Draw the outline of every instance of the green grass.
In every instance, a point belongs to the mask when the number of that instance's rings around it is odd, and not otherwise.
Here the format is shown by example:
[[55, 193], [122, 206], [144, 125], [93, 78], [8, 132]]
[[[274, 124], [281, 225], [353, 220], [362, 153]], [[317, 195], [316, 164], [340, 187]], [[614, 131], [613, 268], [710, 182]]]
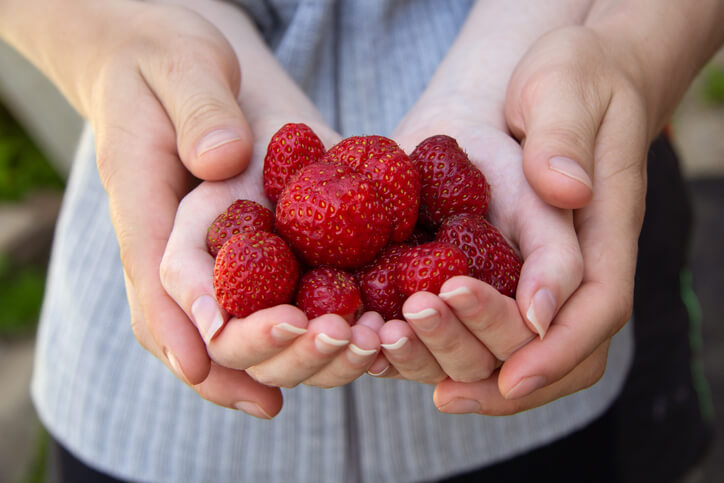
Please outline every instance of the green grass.
[[714, 105], [724, 105], [724, 68], [713, 65], [708, 66], [703, 73], [704, 79], [702, 90], [702, 96], [705, 102]]
[[29, 192], [39, 189], [63, 189], [63, 183], [62, 179], [32, 141], [4, 107], [0, 103], [0, 200], [20, 200]]

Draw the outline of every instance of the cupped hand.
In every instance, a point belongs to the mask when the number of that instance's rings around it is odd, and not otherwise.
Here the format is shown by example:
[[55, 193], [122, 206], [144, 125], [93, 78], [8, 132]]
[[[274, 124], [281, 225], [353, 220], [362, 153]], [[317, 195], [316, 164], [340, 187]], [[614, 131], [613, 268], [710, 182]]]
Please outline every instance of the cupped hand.
[[624, 65], [628, 57], [607, 49], [594, 30], [577, 27], [558, 30], [542, 38], [522, 60], [511, 81], [506, 104], [506, 116], [514, 135], [524, 141], [524, 159], [527, 177], [547, 200], [555, 203], [557, 198], [549, 193], [557, 191], [568, 204], [578, 204], [576, 190], [567, 191], [569, 181], [549, 172], [548, 160], [551, 156], [564, 155], [581, 163], [578, 168], [592, 178], [593, 196], [589, 203], [575, 211], [574, 221], [584, 260], [583, 282], [555, 318], [545, 338], [533, 341], [513, 354], [501, 367], [497, 378], [470, 384], [462, 384], [447, 380], [437, 386], [435, 404], [444, 412], [476, 412], [488, 414], [508, 414], [535, 407], [587, 387], [599, 380], [605, 370], [610, 338], [629, 320], [633, 303], [633, 290], [638, 238], [643, 220], [646, 181], [645, 170], [649, 123], [641, 88], [629, 73], [637, 70]]
[[206, 232], [213, 219], [236, 199], [248, 199], [270, 206], [263, 192], [262, 177], [263, 159], [269, 140], [277, 129], [287, 122], [304, 122], [314, 130], [328, 147], [339, 140], [339, 136], [317, 119], [302, 118], [292, 113], [271, 120], [258, 110], [251, 121], [256, 143], [249, 169], [240, 175], [227, 181], [202, 183], [181, 202], [162, 265], [162, 278], [165, 288], [197, 326], [212, 360], [224, 367], [247, 373], [256, 380], [268, 386], [293, 387], [301, 383], [323, 387], [344, 385], [365, 373], [379, 351], [379, 339], [375, 330], [381, 323], [377, 314], [366, 313], [351, 327], [340, 315], [328, 314], [309, 320], [301, 310], [291, 305], [282, 305], [261, 310], [243, 318], [230, 317], [215, 301], [213, 283], [214, 258], [206, 251]]
[[199, 16], [187, 10], [138, 2], [115, 1], [88, 6], [103, 20], [96, 25], [98, 37], [88, 41], [75, 56], [86, 60], [80, 78], [63, 78], [62, 82], [74, 103], [90, 121], [95, 133], [100, 177], [109, 196], [111, 216], [120, 246], [134, 333], [140, 343], [203, 396], [224, 406], [241, 408], [259, 417], [271, 417], [281, 409], [282, 399], [279, 391], [260, 384], [244, 373], [225, 369], [211, 362], [196, 328], [160, 284], [159, 268], [179, 202], [189, 189], [192, 174], [200, 178], [217, 179], [234, 175], [246, 168], [251, 152], [251, 132], [237, 101], [240, 84], [239, 63], [233, 49], [217, 29]]
[[429, 383], [438, 382], [448, 377], [456, 381], [471, 382], [490, 378], [498, 366], [519, 348], [538, 336], [543, 337], [559, 308], [578, 287], [582, 274], [582, 262], [570, 212], [552, 207], [541, 200], [526, 181], [521, 168], [522, 151], [519, 145], [506, 131], [499, 113], [503, 107], [487, 107], [460, 96], [439, 97], [426, 93], [400, 124], [393, 137], [409, 152], [426, 137], [437, 134], [447, 134], [457, 139], [472, 161], [483, 172], [491, 186], [490, 220], [520, 249], [524, 262], [515, 300], [500, 294], [493, 287], [470, 277], [457, 277], [445, 283], [439, 294], [423, 292], [415, 294], [406, 301], [402, 311], [406, 321], [390, 321], [379, 331], [385, 355], [402, 377]]

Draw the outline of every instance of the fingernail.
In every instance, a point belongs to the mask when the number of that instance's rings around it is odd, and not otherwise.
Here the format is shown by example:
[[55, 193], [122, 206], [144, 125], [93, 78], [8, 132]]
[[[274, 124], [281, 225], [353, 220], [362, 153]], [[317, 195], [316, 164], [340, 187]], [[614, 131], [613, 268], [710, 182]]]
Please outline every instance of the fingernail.
[[185, 375], [178, 360], [174, 354], [168, 349], [164, 349], [164, 353], [172, 369], [176, 376], [187, 384], [191, 385], [190, 384], [187, 377]]
[[403, 337], [399, 339], [396, 342], [388, 344], [381, 344], [381, 345], [384, 349], [389, 350], [396, 351], [403, 347], [408, 341], [409, 340], [407, 337]]
[[327, 354], [331, 354], [337, 352], [340, 348], [345, 346], [349, 344], [349, 340], [341, 340], [333, 338], [324, 333], [320, 333], [315, 337], [314, 342], [315, 346], [320, 353]]
[[219, 130], [215, 130], [208, 133], [200, 140], [197, 146], [197, 155], [200, 157], [208, 152], [227, 144], [237, 141], [241, 139], [238, 134], [228, 130], [221, 129]]
[[273, 418], [269, 414], [265, 412], [261, 406], [253, 402], [249, 401], [240, 401], [233, 404], [236, 409], [255, 417], [268, 420]]
[[348, 347], [347, 356], [350, 362], [354, 364], [361, 364], [369, 360], [370, 356], [374, 355], [378, 351], [375, 349], [363, 349], [354, 344], [350, 344]]
[[507, 399], [517, 399], [526, 396], [539, 389], [545, 386], [545, 379], [541, 376], [530, 376], [523, 379], [503, 396]]
[[214, 299], [208, 295], [202, 295], [195, 300], [191, 307], [191, 311], [194, 322], [203, 338], [207, 344], [212, 339], [221, 328], [224, 322], [223, 318]]
[[554, 316], [556, 307], [554, 297], [548, 289], [540, 289], [533, 297], [529, 306], [526, 316], [536, 330], [542, 340], [547, 331]]
[[427, 331], [435, 329], [438, 325], [440, 321], [440, 314], [434, 309], [428, 308], [415, 313], [405, 313], [403, 314], [407, 320], [411, 322], [417, 327]]
[[481, 411], [481, 407], [479, 402], [474, 400], [460, 398], [456, 398], [443, 405], [438, 408], [442, 412], [452, 414], [460, 414], [477, 413]]
[[464, 313], [469, 312], [476, 308], [478, 304], [476, 298], [467, 287], [460, 287], [448, 292], [441, 292], [438, 296], [442, 299], [458, 312]]
[[557, 156], [549, 159], [549, 168], [570, 178], [580, 182], [588, 187], [592, 190], [592, 183], [591, 179], [585, 170], [575, 161], [569, 158], [561, 156]]
[[368, 374], [374, 377], [380, 377], [385, 375], [389, 370], [391, 366], [387, 364], [383, 369], [375, 371], [371, 369], [369, 371], [368, 369]]
[[285, 323], [280, 323], [272, 327], [271, 333], [274, 338], [280, 342], [287, 342], [294, 339], [307, 332], [307, 329], [291, 325], [291, 324], [284, 322]]

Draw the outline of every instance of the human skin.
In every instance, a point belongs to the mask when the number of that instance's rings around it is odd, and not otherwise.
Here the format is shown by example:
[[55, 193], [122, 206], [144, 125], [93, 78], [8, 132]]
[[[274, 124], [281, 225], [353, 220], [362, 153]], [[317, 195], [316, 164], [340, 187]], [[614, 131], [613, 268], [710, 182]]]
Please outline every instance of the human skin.
[[0, 5], [0, 35], [44, 72], [94, 128], [99, 174], [108, 194], [112, 218], [120, 246], [134, 333], [141, 344], [205, 398], [227, 407], [237, 407], [260, 417], [272, 417], [282, 408], [281, 391], [259, 384], [243, 372], [229, 370], [212, 363], [197, 329], [161, 286], [159, 267], [179, 202], [191, 187], [191, 174], [203, 179], [225, 179], [244, 170], [250, 157], [253, 135], [236, 99], [240, 86], [240, 69], [234, 50], [219, 30], [196, 14], [177, 8], [127, 0], [61, 2], [50, 0], [1, 0]]
[[[548, 203], [575, 207], [574, 221], [584, 260], [583, 282], [557, 315], [544, 340], [535, 340], [517, 352], [503, 364], [497, 378], [470, 384], [446, 380], [437, 386], [434, 397], [436, 405], [444, 412], [459, 413], [509, 414], [541, 405], [594, 383], [603, 375], [610, 338], [628, 321], [632, 310], [637, 241], [644, 215], [646, 154], [649, 145], [666, 123], [694, 75], [724, 41], [721, 23], [724, 18], [724, 5], [714, 1], [693, 4], [682, 2], [602, 2], [597, 2], [583, 27], [567, 27], [552, 32], [537, 41], [519, 64], [511, 80], [505, 106], [506, 121], [514, 136], [524, 142], [523, 161], [526, 177]], [[551, 183], [548, 159], [561, 153], [578, 162], [592, 180], [593, 196], [587, 204]]]
[[[497, 72], [484, 83], [487, 98], [497, 100], [483, 111], [501, 122], [482, 133], [470, 135], [472, 129], [486, 124], [469, 125], [470, 129], [456, 132], [452, 123], [428, 122], [442, 107], [437, 102], [452, 98], [427, 94], [423, 98], [435, 98], [413, 109], [408, 118], [426, 126], [433, 125], [442, 132], [461, 135], [466, 140], [494, 154], [489, 166], [499, 201], [492, 210], [500, 220], [507, 220], [508, 235], [521, 244], [527, 260], [521, 282], [525, 311], [538, 289], [548, 286], [555, 297], [554, 305], [560, 305], [577, 286], [582, 274], [581, 259], [570, 213], [545, 205], [528, 186], [520, 168], [521, 153], [518, 144], [504, 132], [502, 109], [507, 83], [516, 61], [538, 35], [567, 22], [583, 22], [588, 4], [576, 1], [542, 5], [531, 2], [529, 16], [521, 18], [518, 10], [497, 2], [479, 2], [472, 13], [465, 41], [488, 41], [505, 32], [506, 42], [497, 42], [493, 48], [475, 50], [480, 59], [489, 60], [483, 55], [495, 52], [490, 64], [480, 62], [485, 72]], [[372, 352], [363, 366], [353, 369], [340, 354], [333, 358], [313, 351], [312, 339], [321, 332], [316, 328], [286, 346], [265, 345], [264, 333], [271, 321], [299, 315], [287, 306], [261, 311], [246, 319], [229, 319], [211, 304], [213, 259], [205, 253], [203, 235], [210, 221], [239, 195], [266, 203], [259, 189], [261, 157], [241, 176], [218, 184], [203, 184], [187, 196], [180, 207], [162, 267], [165, 288], [190, 316], [194, 302], [204, 295], [216, 322], [205, 338], [212, 358], [225, 366], [247, 371], [265, 384], [289, 387], [301, 383], [330, 387], [347, 383], [368, 369], [380, 344], [365, 346], [365, 352]], [[535, 337], [513, 300], [499, 294], [482, 282], [466, 277], [466, 288], [485, 293], [489, 300], [487, 313], [502, 321], [495, 327], [479, 327], [474, 337], [466, 337], [467, 330], [459, 324], [447, 327], [444, 338], [430, 337], [425, 341], [430, 345], [438, 341], [446, 346], [434, 352], [438, 359], [433, 359], [424, 345], [412, 340], [413, 353], [404, 357], [409, 363], [425, 369], [418, 372], [404, 370], [403, 358], [396, 358], [398, 375], [421, 382], [436, 382], [449, 375], [457, 380], [473, 381], [488, 377], [495, 369], [498, 359], [505, 359], [517, 348]], [[388, 337], [392, 327], [410, 328], [403, 320], [385, 323], [377, 314], [368, 314], [351, 331], [356, 332], [362, 325]], [[337, 340], [341, 348], [350, 341], [349, 336], [337, 328], [325, 334]], [[462, 58], [456, 54], [447, 58], [443, 65], [452, 64], [450, 71], [456, 71]], [[259, 156], [272, 133], [259, 131]], [[491, 37], [477, 40], [471, 33], [482, 26]], [[378, 357], [371, 372], [381, 372], [380, 365], [389, 366], [385, 357]], [[319, 319], [306, 322], [295, 318], [296, 327], [318, 326]], [[403, 145], [409, 151], [414, 145], [404, 144], [413, 137], [400, 132]], [[426, 296], [421, 294], [408, 301], [409, 308]], [[441, 81], [433, 82], [437, 90], [450, 87]], [[300, 119], [294, 115], [288, 119], [278, 118], [279, 124]], [[460, 343], [454, 350], [448, 350], [446, 341]], [[389, 352], [402, 338], [386, 343]], [[440, 302], [449, 314], [457, 309]], [[326, 316], [322, 319], [329, 323], [335, 317]], [[499, 22], [502, 17], [510, 19], [508, 24]], [[519, 27], [537, 25], [538, 30]], [[420, 129], [408, 129], [416, 134], [421, 134]]]

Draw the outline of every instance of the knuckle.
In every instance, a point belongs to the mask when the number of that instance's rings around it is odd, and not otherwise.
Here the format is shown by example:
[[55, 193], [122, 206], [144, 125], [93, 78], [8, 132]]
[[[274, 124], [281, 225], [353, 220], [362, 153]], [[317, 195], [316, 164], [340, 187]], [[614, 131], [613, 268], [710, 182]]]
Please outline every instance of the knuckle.
[[179, 108], [178, 115], [179, 122], [178, 129], [179, 133], [189, 133], [204, 126], [210, 121], [217, 117], [220, 113], [225, 111], [225, 107], [221, 101], [212, 97], [205, 93], [194, 93], [183, 100]]

